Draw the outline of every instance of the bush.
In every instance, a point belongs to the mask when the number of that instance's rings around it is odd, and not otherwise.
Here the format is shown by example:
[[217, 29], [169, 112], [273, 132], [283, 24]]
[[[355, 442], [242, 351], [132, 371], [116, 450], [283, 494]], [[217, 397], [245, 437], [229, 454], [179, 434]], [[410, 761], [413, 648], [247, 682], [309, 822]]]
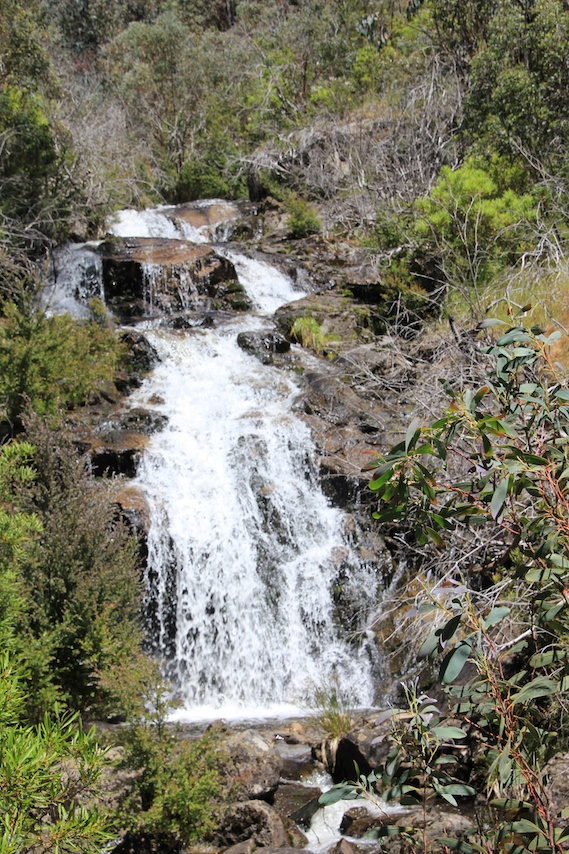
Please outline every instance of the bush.
[[19, 723], [25, 704], [25, 696], [21, 689], [21, 674], [4, 653], [0, 659], [0, 815], [0, 850], [5, 854], [19, 854], [33, 850], [71, 852], [100, 852], [114, 836], [110, 819], [100, 814], [95, 806], [80, 806], [80, 799], [88, 795], [91, 802], [100, 792], [101, 773], [106, 764], [105, 753], [97, 744], [94, 729], [84, 733], [79, 716], [62, 716], [55, 712], [33, 728]]
[[26, 297], [18, 304], [9, 302], [3, 306], [3, 316], [0, 320], [0, 413], [4, 419], [17, 424], [26, 406], [30, 404], [40, 414], [54, 414], [63, 408], [73, 408], [84, 403], [98, 385], [114, 377], [121, 354], [121, 349], [113, 330], [96, 322], [78, 323], [68, 315], [49, 317], [31, 303], [31, 298]]
[[301, 199], [296, 198], [288, 201], [285, 206], [289, 213], [288, 222], [289, 235], [295, 239], [300, 239], [320, 232], [321, 228], [321, 222], [314, 208], [307, 202]]
[[84, 459], [78, 458], [70, 439], [61, 431], [53, 430], [34, 414], [25, 418], [27, 435], [34, 447], [33, 461], [34, 479], [19, 490], [14, 499], [24, 512], [35, 514], [41, 525], [31, 556], [21, 570], [26, 589], [26, 628], [21, 643], [28, 661], [31, 711], [39, 715], [55, 695], [74, 709], [91, 710], [105, 706], [107, 698], [100, 684], [101, 674], [121, 660], [128, 660], [141, 643], [140, 611], [141, 599], [136, 540], [116, 518], [106, 489], [89, 479]]

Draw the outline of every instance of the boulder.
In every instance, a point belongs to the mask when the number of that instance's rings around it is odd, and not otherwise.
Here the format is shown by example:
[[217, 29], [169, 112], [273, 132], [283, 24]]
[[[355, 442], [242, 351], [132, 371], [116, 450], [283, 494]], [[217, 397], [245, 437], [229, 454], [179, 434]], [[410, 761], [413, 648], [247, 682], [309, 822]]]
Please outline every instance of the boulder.
[[119, 413], [107, 422], [111, 426], [116, 429], [146, 435], [151, 435], [164, 429], [168, 421], [168, 417], [162, 413], [156, 411], [145, 407], [135, 407]]
[[312, 817], [319, 808], [318, 799], [322, 793], [321, 789], [291, 782], [282, 784], [278, 788], [273, 800], [273, 805], [280, 814], [291, 819], [296, 823], [304, 827], [309, 827]]
[[271, 797], [277, 789], [283, 765], [283, 761], [278, 751], [257, 732], [253, 730], [232, 733], [223, 739], [221, 746], [225, 758], [222, 771], [225, 778], [225, 788], [234, 800], [246, 800]]
[[125, 521], [130, 529], [134, 532], [139, 535], [141, 542], [145, 541], [150, 525], [150, 509], [145, 494], [137, 487], [131, 484], [125, 485], [122, 482], [118, 489], [113, 491], [113, 496], [114, 502], [118, 508], [119, 514]]
[[289, 839], [283, 819], [272, 806], [262, 801], [256, 800], [248, 800], [230, 806], [222, 815], [216, 834], [216, 844], [226, 847], [252, 840], [257, 847], [264, 847], [283, 848], [290, 847]]
[[290, 351], [290, 342], [281, 334], [274, 330], [267, 329], [262, 331], [240, 333], [237, 338], [238, 345], [246, 352], [256, 357], [264, 364], [272, 364], [274, 360], [274, 354], [277, 353], [281, 354]]
[[142, 333], [136, 330], [131, 329], [122, 332], [118, 338], [127, 349], [129, 356], [130, 366], [134, 372], [143, 373], [147, 373], [153, 369], [160, 361], [158, 353], [154, 347]]
[[379, 768], [386, 758], [389, 748], [388, 740], [376, 742], [381, 731], [365, 724], [338, 738], [328, 738], [321, 744], [321, 756], [322, 760], [336, 782], [357, 779], [360, 773], [366, 776], [373, 770]]
[[383, 816], [371, 813], [367, 808], [363, 806], [351, 808], [344, 813], [340, 825], [340, 832], [353, 838], [361, 838], [372, 829], [394, 823], [396, 817], [387, 815]]
[[143, 452], [148, 442], [148, 437], [136, 432], [120, 431], [111, 431], [100, 437], [92, 447], [90, 452], [91, 470], [94, 476], [115, 476], [122, 475], [128, 477], [134, 477]]

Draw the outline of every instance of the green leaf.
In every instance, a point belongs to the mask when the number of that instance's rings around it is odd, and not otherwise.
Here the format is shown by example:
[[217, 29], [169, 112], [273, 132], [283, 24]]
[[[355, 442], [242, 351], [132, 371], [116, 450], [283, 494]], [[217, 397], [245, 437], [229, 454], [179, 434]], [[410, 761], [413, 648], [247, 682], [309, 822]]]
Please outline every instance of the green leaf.
[[338, 784], [322, 794], [318, 799], [318, 803], [322, 806], [326, 806], [334, 804], [342, 800], [349, 800], [357, 798], [357, 792], [353, 786], [342, 784]]
[[[431, 731], [439, 741], [444, 741], [453, 739], [458, 740], [466, 738], [467, 734], [459, 727], [442, 725], [434, 727]], [[461, 792], [454, 792], [454, 794], [461, 794]]]
[[486, 318], [479, 323], [478, 327], [480, 330], [494, 327], [498, 325], [507, 325], [505, 321], [499, 319], [493, 318]]
[[526, 330], [520, 327], [516, 327], [511, 329], [497, 341], [498, 347], [505, 347], [510, 344], [517, 342], [524, 342], [531, 341], [531, 337]]
[[441, 837], [434, 840], [440, 845], [442, 850], [447, 849], [451, 850], [460, 854], [487, 854], [488, 849], [474, 842], [467, 842], [462, 839], [454, 839], [445, 837]]
[[462, 613], [458, 613], [460, 614], [454, 616], [443, 626], [437, 630], [440, 635], [442, 641], [447, 641], [451, 639], [460, 625], [462, 620]]
[[508, 811], [533, 810], [534, 806], [530, 803], [525, 801], [508, 798], [496, 798], [489, 801], [489, 805], [501, 809]]
[[425, 525], [425, 530], [428, 536], [438, 548], [445, 548], [445, 541], [443, 537], [435, 530], [431, 527]]
[[555, 397], [561, 400], [569, 401], [569, 389], [558, 389], [554, 394]]
[[553, 578], [563, 575], [564, 571], [563, 569], [552, 567], [545, 568], [534, 568], [525, 573], [525, 580], [532, 583], [537, 583], [550, 581]]
[[485, 619], [483, 620], [484, 626], [487, 629], [492, 627], [502, 621], [510, 612], [510, 608], [505, 606], [500, 606], [502, 607], [493, 608]]
[[413, 448], [415, 444], [420, 433], [419, 427], [419, 423], [417, 419], [413, 419], [409, 425], [406, 432], [405, 441], [405, 449], [407, 452]]
[[440, 674], [441, 680], [445, 685], [455, 680], [461, 672], [471, 652], [471, 645], [465, 642], [461, 642], [458, 646], [446, 655], [441, 665]]
[[500, 481], [495, 490], [490, 505], [490, 511], [493, 518], [497, 519], [499, 516], [505, 503], [508, 493], [510, 479], [509, 475]]
[[443, 787], [441, 791], [444, 792], [463, 797], [471, 797], [476, 795], [476, 790], [472, 787], [465, 784], [451, 783]]
[[567, 661], [567, 652], [558, 648], [554, 648], [545, 652], [539, 653], [530, 658], [530, 666], [534, 668], [550, 666], [551, 665], [558, 662], [563, 662]]
[[429, 657], [440, 645], [440, 640], [438, 630], [435, 631], [430, 633], [422, 645], [418, 653], [418, 657], [421, 658]]
[[526, 685], [516, 694], [512, 695], [511, 699], [514, 705], [522, 703], [526, 703], [530, 701], [541, 697], [550, 696], [556, 692], [557, 684], [551, 680], [544, 676], [539, 676]]

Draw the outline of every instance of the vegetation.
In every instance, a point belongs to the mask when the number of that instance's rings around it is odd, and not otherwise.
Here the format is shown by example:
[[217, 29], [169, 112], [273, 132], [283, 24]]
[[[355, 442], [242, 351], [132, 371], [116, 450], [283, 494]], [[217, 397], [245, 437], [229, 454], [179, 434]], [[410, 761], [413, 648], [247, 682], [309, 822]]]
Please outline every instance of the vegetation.
[[[82, 732], [74, 713], [120, 712], [135, 722], [127, 737], [129, 761], [140, 772], [130, 803], [144, 803], [137, 830], [160, 833], [186, 844], [208, 833], [218, 784], [209, 742], [178, 745], [143, 720], [134, 700], [146, 691], [132, 674], [147, 672], [141, 644], [136, 543], [113, 516], [104, 485], [95, 486], [59, 420], [113, 380], [122, 352], [101, 314], [88, 323], [44, 315], [38, 302], [52, 246], [69, 237], [98, 236], [107, 214], [120, 207], [221, 196], [280, 199], [291, 239], [317, 241], [332, 258], [361, 252], [377, 266], [377, 284], [366, 286], [366, 317], [374, 331], [415, 335], [428, 315], [493, 330], [519, 306], [545, 325], [566, 323], [568, 184], [569, 11], [564, 0], [375, 0], [190, 2], [186, 0], [0, 0], [0, 418], [6, 443], [0, 450], [0, 642], [7, 655], [0, 682], [0, 805], [4, 808], [3, 845], [9, 852], [31, 850], [39, 832], [44, 848], [93, 850], [105, 844], [105, 819], [79, 804], [63, 771], [68, 762], [80, 768], [81, 788], [90, 789], [105, 761], [92, 735]], [[419, 575], [438, 565], [414, 618], [436, 620], [419, 653], [438, 663], [457, 725], [451, 734], [444, 713], [421, 689], [407, 688], [408, 710], [392, 714], [392, 751], [381, 781], [362, 782], [423, 803], [427, 790], [451, 801], [475, 788], [493, 787], [504, 815], [492, 839], [473, 836], [461, 851], [509, 849], [513, 833], [525, 850], [558, 850], [565, 839], [542, 786], [541, 765], [567, 734], [563, 695], [566, 689], [567, 459], [567, 391], [553, 358], [567, 358], [553, 332], [514, 326], [487, 344], [485, 375], [475, 389], [446, 382], [452, 408], [428, 428], [412, 423], [402, 443], [378, 462], [371, 485], [378, 499], [377, 519], [411, 552]], [[488, 759], [467, 782], [454, 748], [475, 734]], [[327, 341], [314, 317], [296, 320], [291, 337], [321, 354]], [[16, 767], [23, 770], [19, 791], [30, 794], [25, 813], [14, 800], [10, 781]], [[330, 726], [347, 724], [332, 701]], [[479, 368], [480, 348], [468, 338]]]
[[[434, 624], [417, 655], [439, 661], [439, 678], [446, 691], [450, 716], [461, 725], [447, 727], [434, 700], [407, 688], [408, 710], [391, 709], [378, 723], [390, 717], [395, 721], [382, 781], [385, 798], [398, 797], [404, 804], [422, 800], [429, 790], [450, 802], [477, 791], [457, 775], [457, 756], [449, 746], [474, 737], [481, 751], [473, 781], [496, 795], [490, 803], [504, 814], [490, 833], [475, 827], [460, 849], [471, 852], [508, 844], [515, 834], [527, 850], [561, 851], [568, 832], [551, 809], [543, 771], [566, 724], [564, 696], [568, 690], [566, 641], [569, 617], [565, 586], [568, 558], [569, 509], [566, 484], [569, 471], [565, 437], [569, 420], [569, 392], [549, 359], [549, 350], [560, 333], [550, 333], [513, 326], [485, 348], [491, 363], [485, 386], [460, 392], [444, 381], [452, 404], [444, 416], [425, 428], [412, 421], [402, 442], [377, 461], [370, 486], [379, 500], [374, 517], [385, 525], [401, 524], [421, 547], [437, 549], [438, 576], [417, 600], [418, 613], [431, 615]], [[359, 790], [373, 791], [380, 779], [376, 776], [359, 784]], [[501, 322], [489, 319], [482, 325], [489, 330]], [[456, 847], [457, 841], [441, 840], [448, 848]]]

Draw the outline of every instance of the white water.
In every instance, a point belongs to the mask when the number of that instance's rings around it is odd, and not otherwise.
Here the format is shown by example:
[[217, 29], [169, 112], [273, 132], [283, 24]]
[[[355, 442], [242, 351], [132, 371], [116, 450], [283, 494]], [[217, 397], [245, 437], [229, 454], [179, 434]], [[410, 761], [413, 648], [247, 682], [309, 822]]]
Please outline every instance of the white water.
[[[153, 436], [136, 477], [151, 506], [146, 596], [147, 625], [153, 650], [165, 657], [184, 704], [175, 716], [182, 721], [224, 717], [253, 719], [302, 714], [307, 711], [307, 696], [330, 683], [355, 705], [367, 706], [372, 702], [370, 666], [365, 650], [358, 652], [342, 638], [334, 621], [333, 585], [366, 584], [365, 572], [343, 538], [343, 513], [330, 507], [320, 489], [313, 443], [307, 426], [292, 413], [292, 402], [298, 392], [295, 374], [264, 365], [238, 348], [238, 332], [266, 329], [266, 318], [279, 306], [303, 296], [288, 277], [274, 267], [230, 249], [217, 247], [234, 264], [241, 282], [256, 306], [257, 316], [242, 317], [212, 330], [187, 332], [147, 331], [163, 361], [130, 401], [132, 406], [147, 405], [168, 415], [167, 429]], [[86, 316], [85, 299], [102, 293], [101, 261], [92, 245], [69, 245], [57, 250], [47, 306], [52, 313], [68, 310], [76, 317]], [[112, 229], [116, 235], [166, 237], [204, 242], [215, 224], [196, 230], [167, 209], [120, 212]], [[146, 264], [145, 275], [149, 312], [161, 268]]]
[[48, 284], [42, 296], [42, 302], [47, 314], [62, 314], [67, 312], [76, 319], [86, 318], [92, 316], [87, 304], [90, 298], [97, 297], [104, 299], [102, 284], [102, 261], [96, 250], [96, 244], [83, 243], [79, 244], [68, 243], [54, 249], [51, 269], [48, 279]]
[[335, 577], [334, 550], [341, 545], [341, 514], [328, 505], [318, 486], [309, 429], [289, 411], [296, 388], [292, 380], [242, 352], [235, 341], [239, 326], [229, 326], [220, 331], [179, 336], [172, 333], [156, 334], [151, 338], [164, 360], [142, 392], [142, 401], [159, 397], [166, 402], [156, 407], [169, 416], [169, 427], [154, 438], [143, 460], [138, 481], [153, 505], [153, 523], [149, 539], [148, 611], [152, 614], [156, 649], [170, 656], [172, 674], [181, 687], [184, 706], [182, 717], [221, 715], [254, 716], [292, 712], [290, 705], [301, 702], [311, 684], [318, 686], [335, 675], [359, 704], [369, 704], [366, 660], [359, 661], [347, 644], [336, 638], [331, 588]]
[[[151, 330], [148, 335], [163, 361], [132, 400], [132, 405], [150, 405], [168, 416], [168, 427], [153, 437], [139, 469], [138, 482], [150, 501], [152, 509], [147, 580], [146, 608], [153, 647], [169, 661], [169, 673], [179, 687], [183, 707], [174, 715], [179, 721], [212, 717], [255, 718], [301, 713], [308, 693], [332, 680], [356, 705], [369, 705], [372, 699], [368, 657], [341, 639], [334, 623], [332, 590], [341, 560], [345, 583], [347, 547], [342, 536], [343, 514], [331, 507], [320, 490], [310, 431], [292, 412], [292, 401], [298, 391], [294, 374], [264, 366], [237, 346], [237, 333], [266, 327], [265, 319], [248, 316], [213, 330], [184, 333]], [[302, 296], [283, 273], [264, 263], [227, 250], [246, 289], [261, 313], [272, 313], [277, 306]]]
[[[132, 209], [121, 210], [115, 213], [108, 229], [109, 233], [117, 237], [122, 237], [182, 239], [195, 243], [205, 243], [217, 239], [227, 239], [227, 230], [224, 226], [224, 220], [213, 217], [212, 221], [197, 227], [192, 225], [178, 214], [176, 207], [160, 206], [155, 208], [139, 211]], [[218, 211], [218, 216], [222, 217], [237, 213], [235, 206], [222, 200], [201, 200], [187, 206], [197, 212], [201, 210]], [[226, 233], [220, 236], [219, 231]]]

